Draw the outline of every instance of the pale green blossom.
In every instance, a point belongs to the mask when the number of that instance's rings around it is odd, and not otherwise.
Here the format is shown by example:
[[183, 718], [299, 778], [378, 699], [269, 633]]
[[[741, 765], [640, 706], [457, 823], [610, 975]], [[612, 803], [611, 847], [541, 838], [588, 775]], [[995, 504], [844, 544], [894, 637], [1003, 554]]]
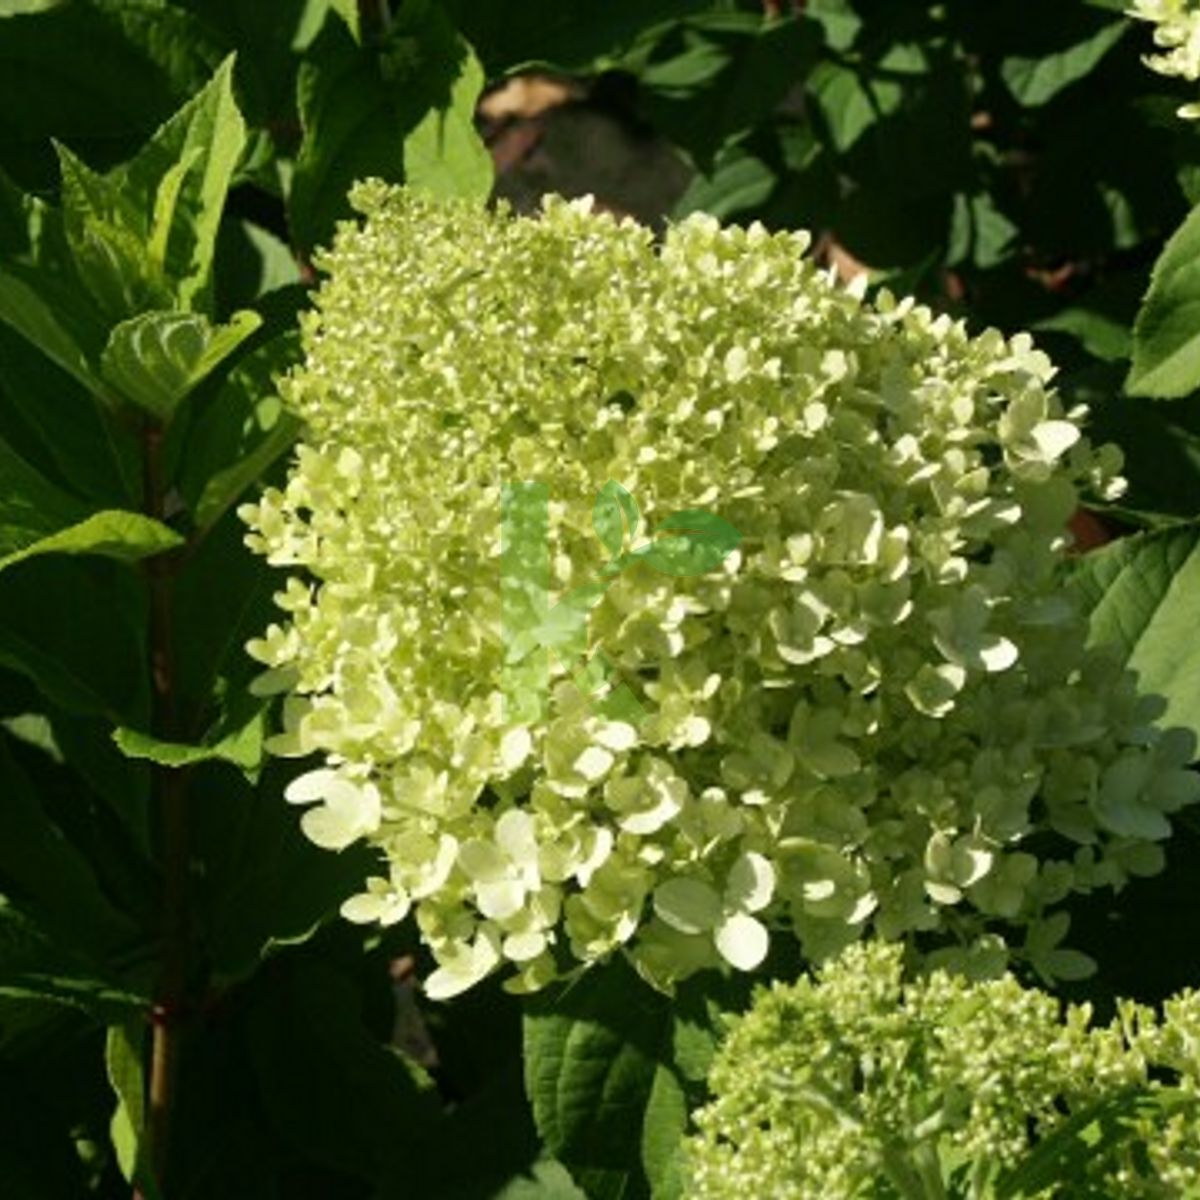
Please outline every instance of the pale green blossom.
[[[850, 948], [809, 979], [760, 991], [748, 1013], [735, 1021], [708, 1074], [711, 1101], [697, 1111], [685, 1153], [688, 1200], [852, 1198], [912, 1198], [1101, 1195], [1115, 1199], [1195, 1195], [1200, 1183], [1200, 993], [1188, 991], [1167, 1002], [1161, 1019], [1144, 1007], [1127, 1004], [1109, 1027], [1092, 1026], [1089, 1006], [1066, 1006], [1048, 993], [1021, 986], [1011, 975], [978, 983], [941, 970], [905, 983], [900, 948], [867, 941]], [[1040, 1187], [1014, 1192], [1004, 1177], [1073, 1117], [1111, 1104], [1106, 1124], [1058, 1160], [1044, 1161]]]
[[[1086, 625], [1061, 589], [1067, 523], [1084, 488], [1115, 495], [1120, 456], [1087, 440], [1083, 408], [1066, 409], [1051, 385], [1053, 369], [1028, 336], [969, 335], [962, 323], [883, 293], [870, 303], [806, 259], [807, 235], [732, 228], [693, 215], [656, 241], [647, 229], [553, 198], [537, 220], [432, 200], [368, 181], [352, 196], [366, 223], [346, 223], [318, 265], [328, 274], [302, 327], [306, 358], [281, 389], [307, 428], [286, 482], [243, 508], [250, 547], [289, 573], [277, 596], [280, 618], [247, 648], [266, 668], [257, 690], [285, 694], [273, 753], [323, 760], [288, 788], [309, 838], [334, 851], [362, 838], [378, 849], [384, 866], [342, 910], [351, 920], [395, 922], [411, 911], [438, 965], [429, 991], [447, 997], [507, 965], [508, 986], [525, 991], [620, 950], [661, 987], [707, 965], [754, 969], [779, 931], [793, 931], [816, 960], [873, 930], [998, 967], [1065, 895], [1146, 873], [1178, 807], [1197, 798], [1190, 737], [1160, 735], [1131, 675], [1086, 642]], [[527, 480], [546, 485], [553, 598], [590, 583], [611, 556], [593, 528], [593, 502], [610, 479], [633, 495], [649, 530], [680, 510], [707, 509], [741, 533], [736, 549], [704, 576], [667, 575], [633, 553], [588, 614], [587, 647], [647, 713], [640, 721], [607, 715], [572, 682], [606, 674], [556, 657], [544, 710], [526, 719], [506, 706], [501, 572], [503, 488]]]

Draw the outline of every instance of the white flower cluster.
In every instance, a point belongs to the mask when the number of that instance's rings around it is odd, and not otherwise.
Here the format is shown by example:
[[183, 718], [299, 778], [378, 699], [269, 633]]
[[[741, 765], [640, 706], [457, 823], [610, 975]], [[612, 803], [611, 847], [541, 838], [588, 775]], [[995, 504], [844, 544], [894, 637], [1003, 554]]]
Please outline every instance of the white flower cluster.
[[[1200, 4], [1195, 0], [1133, 0], [1133, 6], [1128, 11], [1128, 16], [1154, 23], [1153, 39], [1164, 52], [1144, 57], [1145, 64], [1158, 73], [1191, 81], [1200, 80]], [[1178, 116], [1190, 119], [1200, 118], [1200, 102], [1180, 106]]]
[[[758, 966], [774, 929], [792, 929], [817, 959], [874, 928], [890, 940], [937, 931], [1004, 963], [996, 928], [1034, 926], [1066, 895], [1158, 869], [1171, 812], [1198, 797], [1187, 734], [1159, 735], [1130, 675], [1085, 645], [1085, 627], [1061, 588], [1060, 568], [1078, 487], [1113, 492], [1119, 455], [1092, 447], [1048, 383], [1053, 369], [1027, 336], [968, 335], [963, 324], [883, 293], [871, 304], [805, 259], [806, 234], [731, 228], [697, 215], [670, 229], [660, 246], [645, 228], [554, 198], [537, 220], [426, 199], [370, 180], [353, 192], [365, 225], [345, 224], [319, 264], [329, 275], [302, 327], [307, 359], [282, 388], [308, 429], [285, 486], [242, 508], [250, 547], [292, 574], [276, 599], [284, 618], [247, 647], [268, 669], [259, 688], [287, 692], [274, 753], [325, 759], [287, 790], [312, 841], [335, 850], [364, 838], [379, 849], [385, 870], [342, 910], [353, 921], [397, 922], [411, 910], [438, 964], [427, 990], [448, 997], [510, 963], [509, 987], [528, 990], [623, 947], [659, 987], [708, 965]], [[629, 490], [652, 528], [680, 510], [711, 510], [742, 534], [738, 548], [704, 576], [679, 578], [640, 558], [610, 581], [589, 617], [588, 642], [648, 713], [639, 724], [605, 715], [576, 685], [582, 663], [554, 661], [545, 715], [520, 722], [505, 703], [501, 512], [505, 485], [534, 480], [547, 485], [550, 583], [557, 595], [595, 580], [608, 556], [591, 522], [596, 493], [611, 479]]]
[[[816, 1196], [946, 1196], [945, 1175], [951, 1167], [971, 1195], [1103, 1196], [1117, 1198], [1195, 1196], [1200, 1182], [1200, 993], [1187, 991], [1167, 1002], [1161, 1021], [1152, 1009], [1122, 1002], [1120, 1014], [1108, 1027], [1092, 1026], [1089, 1006], [1066, 1006], [1046, 992], [1022, 987], [1011, 975], [978, 984], [942, 971], [905, 983], [900, 948], [871, 941], [850, 947], [811, 978], [761, 991], [749, 1011], [734, 1024], [709, 1071], [710, 1102], [694, 1114], [695, 1130], [686, 1145], [689, 1200], [739, 1200], [748, 1196], [803, 1200]], [[1041, 1166], [1018, 1190], [990, 1187], [1073, 1117], [1089, 1112], [1099, 1121], [1105, 1103], [1113, 1106], [1096, 1138], [1081, 1119], [1075, 1155], [1043, 1155]], [[1134, 1093], [1139, 1103], [1120, 1103]]]

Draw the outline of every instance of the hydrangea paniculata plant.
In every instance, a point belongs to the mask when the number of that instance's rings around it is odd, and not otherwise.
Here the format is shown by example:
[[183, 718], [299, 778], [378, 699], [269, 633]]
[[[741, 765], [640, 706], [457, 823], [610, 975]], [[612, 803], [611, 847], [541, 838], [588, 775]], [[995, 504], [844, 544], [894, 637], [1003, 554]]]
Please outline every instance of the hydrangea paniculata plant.
[[[1200, 993], [1189, 990], [1166, 1002], [1162, 1018], [1147, 1008], [1123, 1002], [1119, 1017], [1107, 1027], [1092, 1026], [1089, 1006], [1066, 1006], [1046, 992], [1023, 987], [1011, 976], [976, 984], [942, 971], [905, 984], [900, 948], [871, 941], [850, 947], [811, 979], [761, 990], [748, 1013], [736, 1021], [708, 1073], [712, 1100], [698, 1111], [686, 1153], [690, 1200], [736, 1200], [748, 1196], [803, 1200], [816, 1196], [909, 1198], [1082, 1195], [1121, 1198], [1195, 1195], [1200, 1183]], [[1070, 1138], [1073, 1119], [1078, 1142], [1043, 1156], [1039, 1175], [1014, 1184], [1030, 1150], [1059, 1132]], [[1090, 1117], [1104, 1132], [1087, 1136]]]
[[[1114, 494], [1120, 455], [1091, 445], [1049, 384], [1053, 368], [1027, 336], [969, 335], [963, 324], [882, 292], [871, 303], [805, 258], [807, 235], [725, 227], [699, 214], [671, 228], [659, 244], [647, 228], [553, 198], [537, 219], [428, 199], [369, 180], [352, 193], [365, 224], [345, 223], [319, 265], [328, 275], [302, 328], [306, 359], [281, 388], [307, 428], [285, 486], [242, 508], [251, 547], [290, 575], [276, 599], [284, 618], [248, 647], [267, 669], [259, 689], [287, 692], [274, 753], [324, 759], [287, 789], [309, 838], [332, 851], [364, 838], [380, 850], [381, 873], [342, 909], [351, 921], [395, 923], [411, 910], [439, 966], [426, 983], [432, 996], [452, 996], [509, 963], [509, 987], [528, 990], [623, 947], [658, 986], [720, 962], [751, 970], [767, 955], [770, 929], [793, 930], [818, 960], [872, 929], [890, 940], [932, 934], [1001, 968], [1009, 933], [1029, 927], [1028, 951], [1048, 974], [1078, 966], [1044, 916], [1064, 896], [1159, 869], [1171, 812], [1197, 797], [1190, 736], [1155, 730], [1156, 707], [1103, 651], [1085, 648], [1086, 627], [1060, 585], [1067, 523], [1082, 488]], [[521, 480], [546, 485], [552, 589], [585, 587], [609, 556], [591, 521], [597, 493], [617, 480], [653, 527], [680, 510], [709, 510], [741, 535], [738, 546], [707, 574], [681, 578], [632, 555], [589, 613], [588, 644], [647, 713], [639, 723], [607, 716], [572, 682], [578, 663], [553, 662], [549, 700], [539, 718], [517, 720], [503, 693], [501, 498]]]

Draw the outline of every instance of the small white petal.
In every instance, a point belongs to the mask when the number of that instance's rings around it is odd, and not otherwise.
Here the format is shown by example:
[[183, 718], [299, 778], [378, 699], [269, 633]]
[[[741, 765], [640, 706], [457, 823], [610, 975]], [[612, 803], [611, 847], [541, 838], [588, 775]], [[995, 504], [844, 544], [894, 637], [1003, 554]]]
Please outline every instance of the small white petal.
[[716, 930], [714, 940], [718, 951], [726, 961], [739, 970], [748, 971], [755, 969], [765, 958], [769, 948], [769, 934], [765, 926], [754, 917], [741, 913], [726, 918]]

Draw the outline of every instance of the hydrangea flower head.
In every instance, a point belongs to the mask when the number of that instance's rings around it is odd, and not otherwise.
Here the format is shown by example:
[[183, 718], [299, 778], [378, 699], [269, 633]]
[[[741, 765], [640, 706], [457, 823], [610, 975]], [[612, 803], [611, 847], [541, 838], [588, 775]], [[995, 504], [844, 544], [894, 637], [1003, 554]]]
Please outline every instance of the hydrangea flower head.
[[[775, 931], [792, 930], [817, 959], [874, 928], [890, 939], [940, 931], [966, 951], [993, 956], [1014, 929], [1048, 973], [1068, 962], [1044, 916], [1066, 894], [1156, 869], [1172, 811], [1195, 797], [1188, 738], [1160, 738], [1130, 676], [1085, 643], [1085, 626], [1060, 588], [1066, 524], [1082, 487], [1113, 491], [1119, 455], [1091, 445], [1049, 384], [1052, 367], [1027, 337], [969, 336], [963, 324], [883, 292], [871, 304], [805, 258], [808, 236], [687, 218], [657, 243], [649, 229], [555, 198], [536, 219], [426, 198], [370, 181], [353, 192], [365, 224], [346, 223], [319, 264], [329, 274], [302, 329], [307, 359], [282, 385], [307, 430], [286, 484], [242, 509], [250, 546], [290, 575], [276, 598], [283, 617], [248, 647], [267, 669], [260, 688], [287, 692], [275, 753], [324, 759], [288, 789], [311, 840], [334, 851], [362, 838], [380, 850], [381, 872], [342, 910], [350, 920], [396, 922], [411, 910], [438, 964], [427, 989], [452, 996], [507, 963], [510, 987], [526, 990], [621, 949], [660, 987], [708, 965], [758, 966]], [[555, 597], [588, 596], [585, 643], [552, 658], [545, 702], [533, 715], [505, 702], [505, 489], [530, 481], [544, 488], [547, 585]], [[644, 550], [645, 535], [698, 510], [741, 534], [736, 550], [688, 575]], [[634, 701], [640, 720], [605, 704], [617, 692]], [[625, 567], [608, 570], [623, 538]]]
[[[1194, 1195], [1200, 1183], [1200, 993], [1185, 991], [1165, 1004], [1163, 1016], [1129, 1003], [1108, 1027], [1093, 1026], [1089, 1006], [1066, 1006], [1047, 992], [1021, 986], [1012, 976], [976, 983], [940, 970], [906, 983], [899, 946], [870, 941], [850, 947], [811, 978], [760, 990], [750, 1010], [733, 1025], [708, 1074], [711, 1101], [694, 1115], [695, 1129], [687, 1143], [688, 1196], [698, 1200], [736, 1200], [747, 1195], [800, 1200], [815, 1196], [1091, 1195], [1121, 1198]], [[1036, 1189], [993, 1186], [1073, 1117], [1079, 1122], [1077, 1154], [1043, 1159]], [[1111, 1106], [1101, 1139], [1088, 1136], [1086, 1113], [1099, 1118], [1103, 1104]]]

